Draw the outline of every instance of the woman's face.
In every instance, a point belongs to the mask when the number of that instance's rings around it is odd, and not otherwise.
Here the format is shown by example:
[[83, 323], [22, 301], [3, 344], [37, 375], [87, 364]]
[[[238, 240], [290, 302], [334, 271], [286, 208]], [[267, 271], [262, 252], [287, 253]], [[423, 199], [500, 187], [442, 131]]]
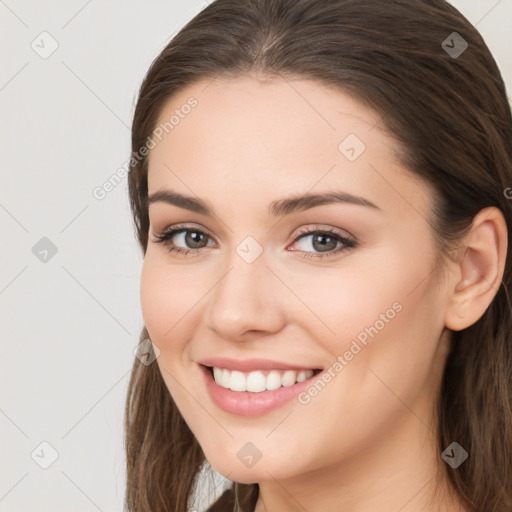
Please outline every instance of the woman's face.
[[[437, 281], [434, 242], [429, 224], [431, 201], [429, 188], [395, 163], [395, 142], [383, 132], [376, 114], [347, 95], [310, 80], [261, 82], [251, 77], [198, 82], [167, 102], [162, 110], [149, 157], [148, 195], [165, 191], [190, 200], [151, 200], [149, 241], [141, 275], [141, 303], [145, 325], [160, 354], [156, 361], [171, 395], [214, 469], [240, 483], [289, 478], [327, 467], [342, 466], [379, 454], [391, 457], [382, 447], [410, 443], [421, 429], [430, 426], [447, 348], [446, 337], [442, 338], [447, 292]], [[156, 237], [175, 227], [185, 228], [158, 244]], [[211, 366], [216, 366], [220, 385], [211, 377]], [[169, 251], [172, 246], [189, 253]]]

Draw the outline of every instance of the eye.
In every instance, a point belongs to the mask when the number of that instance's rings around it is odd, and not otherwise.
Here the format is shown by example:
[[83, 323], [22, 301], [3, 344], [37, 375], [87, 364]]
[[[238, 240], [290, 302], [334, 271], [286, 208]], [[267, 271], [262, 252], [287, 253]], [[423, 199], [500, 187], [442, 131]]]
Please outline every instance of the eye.
[[[176, 252], [177, 254], [186, 255], [192, 252], [197, 254], [198, 250], [206, 246], [205, 241], [210, 238], [208, 234], [201, 230], [190, 226], [176, 226], [155, 236], [153, 242], [162, 244], [171, 252]], [[177, 246], [172, 240], [174, 237], [180, 243], [191, 246], [190, 249]]]
[[[300, 242], [305, 239], [310, 238], [309, 243], [304, 243], [301, 256], [307, 259], [315, 258], [322, 258], [335, 255], [345, 251], [349, 251], [357, 246], [357, 242], [342, 235], [332, 228], [328, 229], [322, 229], [302, 228], [299, 232], [299, 236], [295, 238], [296, 243]], [[319, 252], [319, 253], [305, 251], [309, 248]], [[336, 246], [341, 243], [341, 247]]]
[[[293, 249], [291, 250], [301, 253], [301, 257], [308, 259], [315, 258], [321, 258], [334, 255], [355, 248], [357, 244], [355, 240], [351, 240], [332, 229], [322, 229], [302, 228], [299, 232], [299, 236], [295, 236], [294, 242], [298, 243], [307, 238], [311, 238], [311, 242], [303, 244], [303, 249], [299, 250]], [[190, 254], [194, 256], [198, 255], [201, 251], [199, 250], [208, 246], [208, 241], [212, 239], [208, 234], [203, 231], [192, 226], [175, 226], [159, 234], [155, 235], [153, 242], [162, 244], [171, 252], [185, 256]], [[315, 253], [307, 250], [309, 248], [319, 252]], [[186, 247], [180, 247], [177, 243], [184, 245]], [[337, 246], [341, 243], [341, 247]]]

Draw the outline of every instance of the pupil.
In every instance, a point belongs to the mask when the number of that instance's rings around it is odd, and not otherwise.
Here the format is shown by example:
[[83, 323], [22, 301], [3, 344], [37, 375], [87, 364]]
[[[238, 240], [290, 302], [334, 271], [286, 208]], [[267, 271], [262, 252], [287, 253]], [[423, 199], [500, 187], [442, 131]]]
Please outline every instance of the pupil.
[[189, 232], [186, 236], [186, 241], [188, 245], [192, 245], [193, 248], [195, 243], [200, 243], [201, 239], [203, 236], [203, 234], [196, 232]]
[[329, 248], [328, 246], [327, 249], [335, 249], [336, 245], [336, 240], [333, 238], [329, 236], [323, 235], [316, 235], [314, 238], [313, 244], [316, 250], [317, 248], [315, 242], [317, 240], [322, 240], [319, 244], [319, 248], [321, 248], [325, 249], [329, 242], [329, 241], [334, 242], [334, 246]]

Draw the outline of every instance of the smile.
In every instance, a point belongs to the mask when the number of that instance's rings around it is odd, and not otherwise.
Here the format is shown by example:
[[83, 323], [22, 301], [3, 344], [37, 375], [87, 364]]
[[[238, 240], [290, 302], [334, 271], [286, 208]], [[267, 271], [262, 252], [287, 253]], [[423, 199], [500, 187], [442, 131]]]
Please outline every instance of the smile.
[[198, 365], [207, 392], [214, 404], [225, 412], [238, 416], [253, 417], [261, 416], [281, 407], [297, 398], [299, 394], [305, 390], [322, 370], [318, 369], [275, 369], [255, 370], [244, 372], [237, 370], [231, 370], [217, 366], [207, 366], [203, 364]]
[[322, 370], [303, 370], [299, 371], [291, 370], [260, 370], [248, 372], [244, 372], [222, 368], [214, 367], [210, 369], [216, 383], [226, 389], [239, 392], [246, 391], [256, 393], [275, 390], [281, 387], [288, 387], [301, 382], [311, 377]]

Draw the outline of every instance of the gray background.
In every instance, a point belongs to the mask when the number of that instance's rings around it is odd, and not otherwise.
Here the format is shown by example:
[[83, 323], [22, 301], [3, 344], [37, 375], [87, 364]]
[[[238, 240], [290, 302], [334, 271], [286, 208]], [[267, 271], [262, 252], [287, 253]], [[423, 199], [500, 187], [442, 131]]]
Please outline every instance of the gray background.
[[[0, 131], [1, 151], [0, 228], [2, 243], [0, 274], [0, 320], [2, 329], [0, 359], [0, 512], [121, 511], [124, 491], [123, 413], [130, 368], [142, 323], [139, 296], [139, 282], [142, 257], [134, 238], [125, 178], [101, 200], [92, 193], [125, 165], [130, 153], [130, 127], [137, 91], [149, 64], [181, 26], [207, 5], [204, 0], [164, 1], [79, 0], [47, 2], [0, 0], [1, 61], [0, 74]], [[512, 29], [512, 0], [462, 0], [453, 2], [481, 32], [499, 64], [510, 91], [512, 88], [512, 53], [509, 42]]]

